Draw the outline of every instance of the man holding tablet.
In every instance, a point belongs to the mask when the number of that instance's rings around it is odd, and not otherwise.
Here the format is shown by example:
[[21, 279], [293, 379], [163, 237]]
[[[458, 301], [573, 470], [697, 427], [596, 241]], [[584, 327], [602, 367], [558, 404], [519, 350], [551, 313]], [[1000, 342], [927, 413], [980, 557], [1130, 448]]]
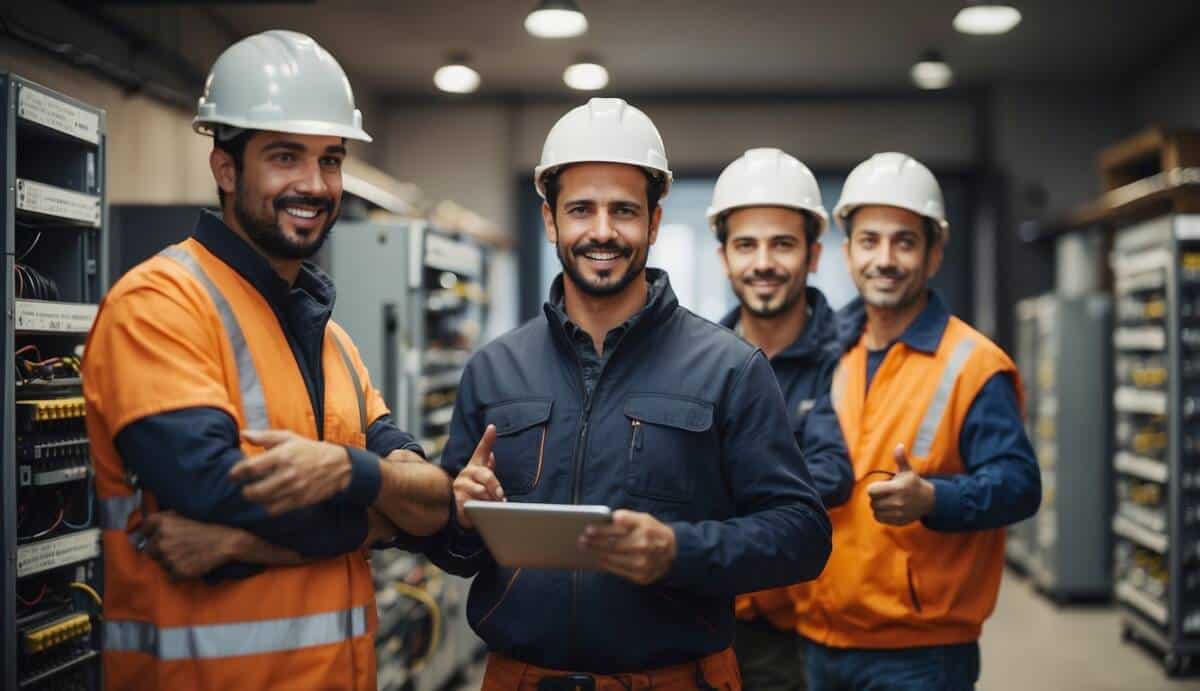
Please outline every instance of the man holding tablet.
[[[469, 621], [491, 649], [483, 689], [741, 689], [732, 645], [734, 595], [816, 578], [830, 554], [831, 528], [794, 438], [781, 392], [763, 354], [729, 332], [680, 308], [664, 271], [646, 268], [647, 255], [656, 238], [671, 175], [661, 137], [648, 116], [619, 99], [594, 99], [563, 116], [549, 133], [535, 177], [548, 241], [555, 244], [564, 272], [556, 279], [543, 315], [484, 347], [465, 367], [442, 465], [453, 474], [457, 511], [431, 556], [450, 572], [474, 577], [468, 609]], [[612, 507], [611, 523], [587, 526], [577, 542], [599, 568], [593, 571], [501, 567], [477, 534], [463, 504], [472, 499]]]

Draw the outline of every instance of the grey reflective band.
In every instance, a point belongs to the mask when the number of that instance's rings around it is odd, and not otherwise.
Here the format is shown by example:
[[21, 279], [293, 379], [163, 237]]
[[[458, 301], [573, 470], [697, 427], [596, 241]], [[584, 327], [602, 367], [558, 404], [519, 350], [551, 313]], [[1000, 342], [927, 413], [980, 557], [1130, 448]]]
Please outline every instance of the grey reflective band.
[[104, 650], [112, 652], [137, 652], [147, 654], [163, 661], [228, 658], [236, 656], [290, 651], [316, 646], [344, 642], [367, 633], [367, 614], [365, 605], [350, 609], [296, 617], [247, 622], [158, 628], [150, 622], [109, 620], [104, 621]]
[[912, 448], [912, 456], [926, 456], [931, 452], [936, 433], [948, 405], [958, 376], [976, 346], [974, 340], [968, 338], [961, 341], [956, 345], [942, 374], [936, 392], [925, 413]]
[[139, 490], [131, 495], [111, 497], [98, 500], [99, 517], [99, 524], [102, 530], [125, 530], [127, 526], [129, 517], [135, 509], [139, 508], [142, 500], [141, 491]]
[[207, 290], [217, 309], [234, 352], [237, 368], [243, 411], [247, 429], [270, 429], [266, 408], [265, 396], [243, 332], [229, 303], [193, 256], [181, 247], [173, 245], [162, 250], [159, 254], [174, 260], [184, 266]]
[[344, 346], [339, 338], [335, 336], [333, 332], [329, 331], [329, 335], [335, 344], [337, 349], [350, 376], [356, 393], [361, 430], [365, 435], [367, 431], [366, 408], [365, 395], [361, 381], [355, 368], [353, 362]]

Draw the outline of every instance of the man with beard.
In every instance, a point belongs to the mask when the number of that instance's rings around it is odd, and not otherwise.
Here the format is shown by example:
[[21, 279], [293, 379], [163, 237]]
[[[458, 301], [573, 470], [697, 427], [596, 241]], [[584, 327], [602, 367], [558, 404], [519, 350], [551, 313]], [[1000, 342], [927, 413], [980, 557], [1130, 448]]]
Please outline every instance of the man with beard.
[[[469, 620], [491, 650], [483, 689], [740, 689], [741, 685], [732, 651], [734, 595], [815, 578], [827, 558], [830, 539], [826, 517], [789, 427], [784, 403], [765, 356], [742, 340], [680, 307], [663, 271], [645, 268], [648, 251], [655, 242], [671, 177], [661, 137], [648, 116], [619, 99], [594, 99], [564, 115], [549, 133], [533, 181], [545, 201], [542, 208], [547, 240], [555, 245], [563, 267], [541, 317], [487, 345], [469, 361], [463, 376], [443, 463], [453, 473], [457, 509], [435, 560], [454, 573], [474, 577], [468, 607]], [[462, 506], [469, 499], [605, 505], [615, 508], [612, 525], [587, 529], [579, 544], [598, 558], [601, 571], [513, 570], [499, 566], [481, 542]]]
[[408, 545], [441, 529], [449, 514], [450, 477], [424, 460], [412, 436], [397, 429], [347, 334], [330, 320], [335, 290], [329, 278], [306, 260], [325, 242], [339, 212], [346, 138], [369, 141], [344, 73], [333, 57], [306, 35], [273, 30], [244, 39], [226, 50], [213, 66], [194, 121], [197, 131], [215, 136], [210, 165], [221, 196], [221, 213], [202, 213], [192, 237], [134, 268], [106, 295], [89, 338], [83, 378], [105, 555], [104, 652], [105, 689], [374, 689], [374, 585], [362, 547], [398, 532]]
[[[832, 347], [836, 335], [834, 314], [820, 290], [807, 286], [807, 275], [817, 268], [821, 250], [819, 239], [829, 222], [815, 177], [802, 162], [776, 148], [749, 149], [720, 173], [707, 216], [720, 244], [718, 254], [741, 305], [721, 321], [767, 355], [787, 404], [792, 430], [801, 448], [815, 487], [827, 509], [846, 502], [854, 480], [845, 445], [828, 393], [837, 356]], [[734, 647], [746, 687], [762, 691], [804, 689], [805, 670], [794, 602], [787, 587], [738, 596], [735, 608], [738, 620]]]
[[832, 509], [835, 548], [827, 570], [817, 582], [799, 587], [800, 633], [812, 642], [805, 650], [810, 689], [973, 689], [980, 669], [978, 641], [982, 625], [996, 603], [1004, 559], [1004, 527], [1033, 515], [1040, 501], [1040, 474], [1021, 416], [1021, 387], [1014, 364], [1001, 349], [950, 313], [941, 298], [926, 286], [940, 265], [949, 234], [940, 187], [929, 169], [905, 154], [883, 152], [860, 164], [848, 177], [835, 213], [847, 233], [846, 260], [861, 297], [841, 313], [845, 350], [834, 376], [831, 393], [858, 481], [845, 505]]

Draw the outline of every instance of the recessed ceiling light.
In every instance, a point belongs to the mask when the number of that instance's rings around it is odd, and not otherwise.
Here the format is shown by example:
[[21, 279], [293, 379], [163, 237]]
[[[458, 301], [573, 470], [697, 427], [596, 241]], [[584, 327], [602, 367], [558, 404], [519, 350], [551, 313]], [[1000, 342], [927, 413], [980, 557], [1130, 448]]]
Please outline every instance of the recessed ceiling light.
[[609, 74], [607, 69], [596, 60], [591, 58], [580, 58], [573, 64], [567, 67], [563, 74], [563, 79], [567, 86], [575, 90], [592, 91], [603, 89], [609, 84]]
[[958, 12], [953, 21], [954, 28], [961, 33], [975, 35], [997, 35], [1009, 32], [1021, 22], [1022, 16], [1019, 10], [1015, 7], [1007, 4], [978, 2], [969, 4]]
[[451, 55], [447, 64], [438, 68], [434, 75], [433, 80], [439, 90], [450, 93], [462, 94], [474, 92], [479, 86], [481, 81], [479, 73], [467, 64], [467, 58], [463, 55]]
[[918, 61], [911, 69], [911, 77], [914, 83], [921, 89], [932, 90], [944, 89], [950, 85], [953, 79], [952, 70], [939, 53], [931, 51], [922, 55]]
[[528, 33], [538, 38], [568, 38], [582, 35], [588, 28], [587, 18], [574, 0], [543, 0], [525, 18], [524, 25]]

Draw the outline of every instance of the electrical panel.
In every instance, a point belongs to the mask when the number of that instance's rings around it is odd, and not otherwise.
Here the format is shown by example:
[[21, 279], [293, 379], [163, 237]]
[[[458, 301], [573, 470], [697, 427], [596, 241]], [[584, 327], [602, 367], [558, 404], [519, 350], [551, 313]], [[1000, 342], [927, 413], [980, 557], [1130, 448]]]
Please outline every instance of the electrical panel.
[[1040, 592], [1059, 602], [1078, 600], [1107, 600], [1111, 595], [1111, 539], [1106, 520], [1111, 514], [1112, 473], [1109, 464], [1110, 379], [1112, 302], [1108, 295], [1090, 294], [1070, 297], [1050, 294], [1018, 302], [1018, 362], [1026, 392], [1026, 427], [1041, 468], [1042, 502], [1037, 515], [1009, 529], [1007, 556], [1028, 575]]
[[1115, 234], [1112, 257], [1117, 323], [1113, 336], [1115, 388], [1113, 398], [1115, 413], [1113, 462], [1116, 473], [1116, 509], [1111, 523], [1116, 539], [1114, 555], [1115, 594], [1123, 609], [1123, 635], [1143, 642], [1160, 651], [1168, 673], [1182, 672], [1200, 653], [1200, 215], [1172, 213], [1121, 227]]
[[[489, 300], [486, 291], [484, 249], [470, 239], [436, 230], [423, 220], [400, 219], [385, 222], [340, 220], [336, 238], [329, 244], [329, 268], [339, 291], [333, 318], [353, 337], [376, 387], [380, 389], [399, 426], [416, 436], [432, 462], [439, 462], [447, 440], [457, 390], [467, 358], [479, 344]], [[465, 615], [469, 581], [444, 573], [424, 558], [395, 549], [372, 555], [379, 620], [377, 647], [379, 688], [384, 691], [431, 691], [448, 687], [482, 652], [482, 643], [469, 628]]]
[[5, 267], [2, 289], [6, 307], [3, 395], [4, 425], [0, 489], [4, 559], [0, 566], [0, 623], [4, 628], [0, 689], [81, 691], [99, 689], [99, 625], [102, 578], [100, 540], [80, 376], [84, 342], [106, 279], [105, 112], [11, 74], [0, 74], [4, 105], [0, 118], [5, 195], [2, 203]]

